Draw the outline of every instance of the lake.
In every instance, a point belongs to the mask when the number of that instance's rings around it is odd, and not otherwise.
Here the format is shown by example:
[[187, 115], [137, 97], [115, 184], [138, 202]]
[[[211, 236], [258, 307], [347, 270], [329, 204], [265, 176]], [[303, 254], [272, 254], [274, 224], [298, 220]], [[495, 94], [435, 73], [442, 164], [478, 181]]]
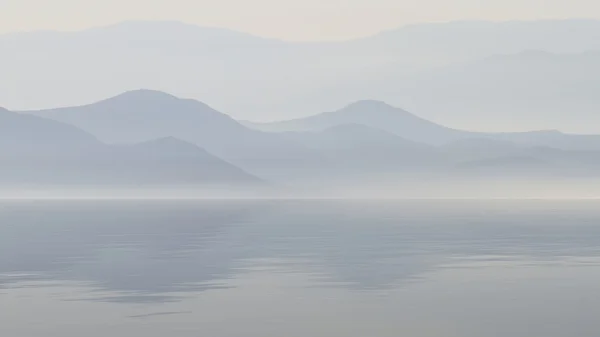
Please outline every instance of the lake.
[[204, 200], [140, 200], [24, 201], [0, 201], [0, 337], [25, 337], [138, 336], [149, 337], [402, 337], [598, 337], [600, 326], [600, 201], [518, 200], [415, 200], [411, 201], [259, 200], [208, 201]]

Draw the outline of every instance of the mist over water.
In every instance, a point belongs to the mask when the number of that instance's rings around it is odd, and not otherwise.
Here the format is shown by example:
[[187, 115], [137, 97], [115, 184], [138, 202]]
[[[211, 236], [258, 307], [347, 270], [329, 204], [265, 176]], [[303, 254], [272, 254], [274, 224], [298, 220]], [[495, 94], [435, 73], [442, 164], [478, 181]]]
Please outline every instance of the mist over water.
[[552, 199], [557, 200], [600, 199], [600, 180], [587, 178], [563, 178], [551, 180], [544, 178], [522, 178], [514, 179], [492, 178], [450, 179], [440, 175], [430, 176], [396, 178], [387, 180], [374, 177], [368, 181], [349, 181], [345, 179], [292, 183], [285, 185], [256, 186], [224, 185], [183, 185], [101, 186], [92, 185], [86, 186], [39, 186], [33, 185], [0, 187], [0, 200], [112, 200], [264, 200], [345, 199], [368, 200], [389, 199], [393, 200], [416, 199], [478, 199], [482, 200], [495, 199]]
[[600, 237], [598, 201], [421, 200], [407, 201], [242, 200], [184, 201], [134, 200], [26, 201], [1, 201], [0, 207], [0, 333], [10, 336], [59, 337], [122, 335], [233, 336], [389, 336], [407, 335], [436, 337], [567, 336], [594, 336], [600, 327], [595, 314], [600, 308], [593, 295], [600, 290]]

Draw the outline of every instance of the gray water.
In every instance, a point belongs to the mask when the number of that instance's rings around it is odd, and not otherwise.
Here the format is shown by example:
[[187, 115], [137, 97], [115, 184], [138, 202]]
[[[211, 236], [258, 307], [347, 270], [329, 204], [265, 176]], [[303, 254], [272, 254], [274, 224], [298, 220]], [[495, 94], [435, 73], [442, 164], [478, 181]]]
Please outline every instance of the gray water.
[[0, 203], [0, 337], [162, 336], [255, 337], [537, 337], [598, 337], [600, 327], [600, 201], [222, 201], [5, 201]]

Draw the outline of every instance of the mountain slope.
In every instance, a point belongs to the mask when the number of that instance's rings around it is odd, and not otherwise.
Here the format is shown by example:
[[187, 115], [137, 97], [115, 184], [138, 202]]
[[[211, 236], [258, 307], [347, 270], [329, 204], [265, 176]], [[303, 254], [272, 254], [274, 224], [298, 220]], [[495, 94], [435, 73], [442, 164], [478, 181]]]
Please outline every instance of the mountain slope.
[[359, 101], [336, 111], [323, 113], [299, 119], [269, 123], [246, 123], [246, 125], [262, 130], [274, 132], [295, 131], [301, 130], [308, 131], [315, 131], [346, 124], [360, 124], [389, 132], [412, 141], [434, 145], [442, 145], [465, 139], [484, 139], [511, 142], [525, 146], [545, 146], [568, 150], [593, 150], [600, 149], [600, 136], [592, 135], [577, 135], [565, 134], [554, 130], [542, 131], [495, 133], [473, 132], [449, 128], [421, 118], [402, 109], [396, 108], [379, 101]]
[[5, 155], [12, 154], [24, 154], [32, 152], [37, 153], [48, 153], [80, 150], [102, 145], [94, 136], [76, 127], [48, 119], [32, 116], [19, 114], [0, 108], [0, 153]]
[[258, 129], [272, 131], [316, 131], [346, 124], [359, 124], [387, 131], [413, 141], [432, 144], [446, 142], [452, 139], [460, 138], [462, 132], [444, 127], [420, 118], [404, 110], [393, 107], [381, 101], [365, 100], [351, 104], [339, 110], [324, 113], [299, 119], [265, 124], [254, 124]]
[[0, 108], [0, 184], [107, 184], [206, 184], [251, 184], [262, 183], [259, 179], [191, 144], [171, 138], [160, 139], [140, 144], [123, 146], [102, 144], [94, 136], [71, 125], [35, 116], [18, 114]]
[[92, 104], [83, 106], [39, 111], [31, 111], [27, 113], [43, 116], [74, 125], [95, 135], [104, 142], [113, 143], [137, 143], [165, 137], [175, 137], [197, 145], [233, 164], [267, 179], [287, 179], [325, 165], [318, 154], [275, 134], [261, 132], [247, 128], [231, 118], [198, 101], [178, 98], [162, 92], [147, 90], [137, 90], [128, 92], [112, 98]]
[[283, 136], [307, 147], [322, 152], [335, 167], [334, 175], [340, 175], [346, 173], [369, 175], [380, 173], [390, 174], [418, 170], [434, 170], [445, 164], [445, 159], [442, 153], [435, 148], [427, 145], [407, 140], [388, 132], [360, 124], [343, 124], [320, 131], [288, 132], [281, 133]]
[[172, 137], [168, 137], [132, 145], [116, 145], [110, 146], [102, 153], [95, 153], [87, 159], [85, 166], [92, 162], [91, 172], [102, 172], [111, 177], [112, 181], [119, 181], [125, 184], [132, 184], [136, 183], [145, 184], [170, 184], [213, 185], [217, 186], [225, 185], [231, 188], [238, 186], [263, 184], [262, 180], [190, 143], [185, 142]]
[[404, 139], [394, 134], [372, 127], [361, 124], [341, 124], [326, 128], [320, 131], [288, 132], [282, 133], [282, 135], [299, 143], [301, 143], [311, 148], [333, 150], [370, 148], [391, 149], [413, 149], [426, 150], [431, 148], [429, 146]]

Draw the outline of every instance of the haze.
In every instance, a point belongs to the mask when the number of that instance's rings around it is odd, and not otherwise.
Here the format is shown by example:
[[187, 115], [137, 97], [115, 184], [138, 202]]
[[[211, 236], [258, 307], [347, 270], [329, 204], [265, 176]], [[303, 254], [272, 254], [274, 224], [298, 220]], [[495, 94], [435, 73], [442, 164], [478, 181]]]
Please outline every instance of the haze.
[[593, 0], [489, 0], [485, 1], [465, 0], [424, 0], [420, 1], [402, 0], [257, 0], [253, 1], [239, 0], [210, 1], [206, 0], [111, 0], [97, 1], [61, 0], [1, 0], [0, 5], [0, 32], [40, 30], [77, 30], [129, 20], [177, 20], [199, 25], [228, 28], [262, 36], [291, 40], [323, 40], [355, 38], [413, 23], [465, 20], [526, 20], [600, 17], [600, 3]]
[[598, 337], [600, 302], [591, 294], [600, 294], [600, 2], [596, 0], [399, 0], [0, 0], [0, 337], [92, 337], [107, 336], [164, 337], [343, 337]]

